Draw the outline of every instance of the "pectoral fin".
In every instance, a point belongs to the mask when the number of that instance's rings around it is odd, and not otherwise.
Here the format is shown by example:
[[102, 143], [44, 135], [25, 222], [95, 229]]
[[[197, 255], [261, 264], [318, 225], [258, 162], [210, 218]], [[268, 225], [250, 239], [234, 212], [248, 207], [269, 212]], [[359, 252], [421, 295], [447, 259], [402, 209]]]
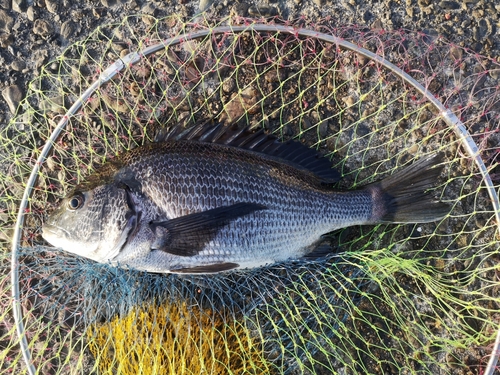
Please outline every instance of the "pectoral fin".
[[194, 256], [204, 249], [206, 244], [214, 237], [221, 228], [240, 217], [242, 217], [256, 211], [265, 209], [266, 207], [259, 204], [242, 202], [229, 206], [220, 207], [202, 212], [191, 214], [165, 221], [151, 222], [150, 226], [152, 230], [156, 235], [156, 239], [152, 245], [152, 249], [164, 251], [171, 254], [181, 256]]

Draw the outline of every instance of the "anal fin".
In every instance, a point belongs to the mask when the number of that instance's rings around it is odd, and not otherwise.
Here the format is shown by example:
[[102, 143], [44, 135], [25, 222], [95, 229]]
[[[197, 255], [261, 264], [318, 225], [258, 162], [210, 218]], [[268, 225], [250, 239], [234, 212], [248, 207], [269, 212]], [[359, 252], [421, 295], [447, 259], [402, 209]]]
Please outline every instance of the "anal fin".
[[335, 252], [334, 248], [332, 247], [330, 243], [322, 243], [317, 246], [310, 252], [302, 256], [303, 259], [312, 260], [314, 260], [322, 258]]
[[230, 262], [222, 263], [198, 266], [188, 268], [184, 268], [169, 270], [173, 273], [186, 274], [210, 274], [222, 272], [231, 270], [239, 267], [239, 264]]

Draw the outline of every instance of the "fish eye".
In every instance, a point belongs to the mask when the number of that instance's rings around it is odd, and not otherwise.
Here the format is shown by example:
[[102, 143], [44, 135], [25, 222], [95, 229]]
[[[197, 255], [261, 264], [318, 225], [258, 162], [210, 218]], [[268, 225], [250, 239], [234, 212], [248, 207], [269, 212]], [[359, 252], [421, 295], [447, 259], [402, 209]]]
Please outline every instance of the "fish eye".
[[73, 211], [78, 209], [82, 207], [84, 203], [84, 197], [82, 193], [76, 193], [70, 200], [69, 198], [67, 205], [69, 210]]

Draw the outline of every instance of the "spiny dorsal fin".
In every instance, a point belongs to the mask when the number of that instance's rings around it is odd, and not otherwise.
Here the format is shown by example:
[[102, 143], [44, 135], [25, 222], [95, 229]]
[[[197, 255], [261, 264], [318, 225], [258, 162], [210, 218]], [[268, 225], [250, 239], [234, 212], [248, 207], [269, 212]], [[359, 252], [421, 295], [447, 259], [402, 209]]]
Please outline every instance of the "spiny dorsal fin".
[[239, 128], [235, 125], [231, 126], [225, 126], [222, 124], [213, 125], [209, 123], [204, 123], [188, 129], [184, 128], [180, 125], [175, 126], [168, 134], [157, 136], [155, 141], [168, 141], [173, 140], [178, 141], [185, 140], [201, 142], [223, 144], [229, 146], [236, 147], [257, 152], [280, 159], [284, 162], [297, 168], [309, 171], [316, 175], [321, 181], [328, 184], [332, 184], [340, 180], [341, 176], [335, 169], [331, 168], [331, 164], [328, 159], [320, 155], [317, 151], [310, 148], [297, 141], [280, 142], [277, 137], [271, 134], [266, 134], [263, 129], [254, 131], [249, 128], [251, 127]]

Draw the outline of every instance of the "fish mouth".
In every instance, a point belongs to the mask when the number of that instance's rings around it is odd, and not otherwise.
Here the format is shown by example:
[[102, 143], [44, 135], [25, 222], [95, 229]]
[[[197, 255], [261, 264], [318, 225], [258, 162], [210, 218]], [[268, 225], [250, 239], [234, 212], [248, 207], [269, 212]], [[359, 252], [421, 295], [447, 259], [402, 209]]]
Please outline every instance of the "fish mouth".
[[42, 227], [42, 237], [48, 242], [53, 245], [54, 245], [54, 238], [67, 238], [69, 235], [69, 231], [66, 230], [60, 227], [48, 223], [44, 223]]
[[92, 246], [92, 244], [87, 244], [85, 249], [86, 253], [84, 254], [80, 251], [76, 251], [74, 246], [71, 245], [71, 235], [70, 231], [53, 224], [48, 223], [44, 223], [42, 227], [42, 238], [51, 245], [55, 247], [71, 253], [93, 259], [93, 258], [85, 254], [94, 252], [98, 246]]

